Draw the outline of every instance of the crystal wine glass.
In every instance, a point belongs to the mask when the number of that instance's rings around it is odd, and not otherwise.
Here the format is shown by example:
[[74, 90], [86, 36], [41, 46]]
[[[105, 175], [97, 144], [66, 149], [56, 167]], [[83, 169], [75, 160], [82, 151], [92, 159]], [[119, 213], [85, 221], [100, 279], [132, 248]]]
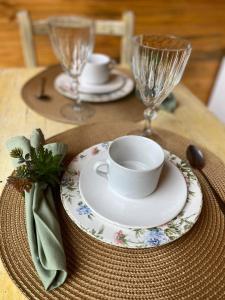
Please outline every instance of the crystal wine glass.
[[56, 17], [50, 17], [48, 21], [50, 38], [54, 51], [62, 66], [64, 71], [74, 80], [71, 87], [74, 95], [75, 102], [64, 105], [61, 110], [61, 114], [67, 119], [79, 123], [84, 122], [94, 114], [94, 109], [89, 105], [81, 102], [79, 90], [79, 79], [89, 55], [92, 53], [94, 41], [94, 25], [93, 21], [87, 18], [75, 16], [60, 16]]
[[141, 98], [146, 107], [147, 107], [144, 112], [144, 116], [146, 123], [143, 135], [149, 137], [154, 137], [151, 125], [152, 119], [156, 113], [158, 107], [165, 99], [179, 82], [180, 81], [191, 52], [191, 46], [189, 42], [178, 37], [172, 36], [142, 35], [133, 37], [133, 45], [132, 68], [138, 91], [139, 91]]

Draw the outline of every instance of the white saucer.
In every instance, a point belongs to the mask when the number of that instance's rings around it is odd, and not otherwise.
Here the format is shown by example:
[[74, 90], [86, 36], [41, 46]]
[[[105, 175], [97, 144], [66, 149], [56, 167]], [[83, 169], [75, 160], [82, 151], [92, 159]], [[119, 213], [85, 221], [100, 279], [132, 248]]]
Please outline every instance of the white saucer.
[[109, 221], [119, 225], [131, 228], [141, 227], [144, 228], [148, 227], [149, 228], [158, 226], [168, 222], [174, 218], [183, 208], [187, 198], [187, 188], [185, 180], [181, 172], [175, 165], [168, 161], [166, 162], [156, 191], [147, 197], [138, 199], [132, 199], [126, 198], [113, 191], [109, 186], [106, 179], [96, 174], [93, 167], [96, 161], [104, 161], [107, 157], [107, 150], [105, 150], [92, 157], [82, 170], [80, 176], [79, 187], [82, 198], [91, 209], [97, 214]]
[[[117, 70], [113, 70], [110, 76], [110, 80], [104, 84], [98, 85], [91, 85], [86, 83], [82, 81], [80, 85], [80, 96], [82, 101], [93, 102], [105, 102], [114, 101], [126, 96], [132, 91], [134, 87], [134, 83], [132, 79], [125, 74]], [[69, 98], [74, 99], [74, 95], [72, 89], [71, 90], [72, 81], [71, 77], [64, 73], [60, 73], [55, 79], [54, 82], [54, 86], [57, 91], [61, 94]]]
[[[180, 213], [168, 223], [151, 228], [146, 228], [142, 227], [136, 228], [130, 228], [111, 222], [95, 213], [86, 203], [81, 196], [79, 188], [79, 182], [80, 174], [94, 157], [107, 150], [109, 143], [101, 143], [85, 150], [79, 154], [71, 161], [64, 174], [61, 184], [61, 198], [63, 206], [67, 213], [77, 226], [91, 236], [103, 242], [116, 246], [128, 248], [142, 248], [157, 247], [174, 241], [189, 231], [196, 222], [200, 214], [202, 206], [202, 195], [200, 186], [197, 178], [187, 164], [179, 158], [173, 154], [169, 154], [168, 158], [171, 164], [178, 168], [185, 178], [187, 189], [187, 198], [184, 206]], [[179, 185], [175, 188], [179, 192]]]

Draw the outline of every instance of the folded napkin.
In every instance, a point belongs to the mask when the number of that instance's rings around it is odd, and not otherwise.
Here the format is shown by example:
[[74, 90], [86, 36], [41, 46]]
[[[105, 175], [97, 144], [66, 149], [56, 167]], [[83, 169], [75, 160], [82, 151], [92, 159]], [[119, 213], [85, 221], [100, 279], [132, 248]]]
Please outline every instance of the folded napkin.
[[[25, 192], [25, 206], [26, 226], [29, 245], [32, 258], [34, 265], [43, 284], [46, 290], [51, 290], [61, 285], [65, 280], [67, 276], [66, 265], [66, 260], [62, 240], [61, 233], [56, 210], [51, 186], [43, 182], [34, 182], [29, 192]], [[33, 131], [30, 140], [29, 140], [23, 136], [14, 137], [7, 141], [7, 147], [10, 152], [15, 148], [19, 148], [23, 150], [23, 157], [30, 152], [31, 146], [37, 149], [39, 146], [44, 144], [44, 137], [40, 129], [38, 129]], [[62, 160], [67, 151], [67, 145], [56, 143], [48, 144], [43, 147], [51, 150], [53, 155], [62, 155]], [[18, 158], [12, 158], [14, 166], [17, 167], [22, 164]]]

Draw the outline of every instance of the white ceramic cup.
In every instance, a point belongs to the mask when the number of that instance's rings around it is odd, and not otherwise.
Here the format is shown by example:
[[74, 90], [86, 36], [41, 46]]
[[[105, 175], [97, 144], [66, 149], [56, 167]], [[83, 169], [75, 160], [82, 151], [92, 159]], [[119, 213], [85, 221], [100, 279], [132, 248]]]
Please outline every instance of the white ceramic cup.
[[162, 168], [165, 160], [165, 155], [161, 146], [152, 140], [141, 136], [129, 135], [131, 136], [125, 136], [118, 138], [112, 142], [108, 150], [108, 156], [106, 161], [97, 161], [94, 166], [94, 169], [99, 176], [102, 176], [107, 179], [108, 183], [113, 190], [123, 196], [131, 198], [144, 198], [153, 192], [157, 187]]
[[85, 83], [95, 85], [102, 84], [108, 81], [109, 80], [110, 72], [115, 63], [109, 56], [102, 54], [92, 54], [88, 59], [87, 63], [85, 65], [81, 75], [81, 83]]

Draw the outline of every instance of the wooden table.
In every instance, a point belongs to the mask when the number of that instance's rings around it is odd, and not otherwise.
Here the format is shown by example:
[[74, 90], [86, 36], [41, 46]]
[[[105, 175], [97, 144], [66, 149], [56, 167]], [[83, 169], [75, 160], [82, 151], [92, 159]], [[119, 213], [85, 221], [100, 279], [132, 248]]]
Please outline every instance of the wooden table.
[[[0, 192], [5, 184], [5, 180], [12, 170], [12, 166], [5, 147], [5, 142], [9, 137], [17, 135], [24, 135], [29, 136], [31, 132], [34, 128], [41, 128], [47, 138], [51, 136], [64, 131], [73, 127], [73, 125], [63, 124], [46, 119], [29, 109], [24, 103], [21, 98], [20, 92], [23, 85], [26, 81], [37, 73], [43, 69], [37, 68], [33, 69], [5, 69], [0, 71], [0, 136], [1, 140], [0, 155], [1, 159], [0, 174], [0, 178], [3, 182], [0, 185]], [[180, 84], [175, 90], [175, 95], [179, 103], [179, 105], [174, 114], [167, 113], [163, 111], [159, 112], [158, 118], [154, 121], [154, 125], [180, 134], [191, 139], [192, 141], [206, 147], [217, 155], [225, 162], [225, 149], [224, 145], [225, 137], [225, 126], [216, 119], [207, 109], [188, 89]], [[13, 283], [0, 262], [0, 300], [15, 300], [26, 299]]]

